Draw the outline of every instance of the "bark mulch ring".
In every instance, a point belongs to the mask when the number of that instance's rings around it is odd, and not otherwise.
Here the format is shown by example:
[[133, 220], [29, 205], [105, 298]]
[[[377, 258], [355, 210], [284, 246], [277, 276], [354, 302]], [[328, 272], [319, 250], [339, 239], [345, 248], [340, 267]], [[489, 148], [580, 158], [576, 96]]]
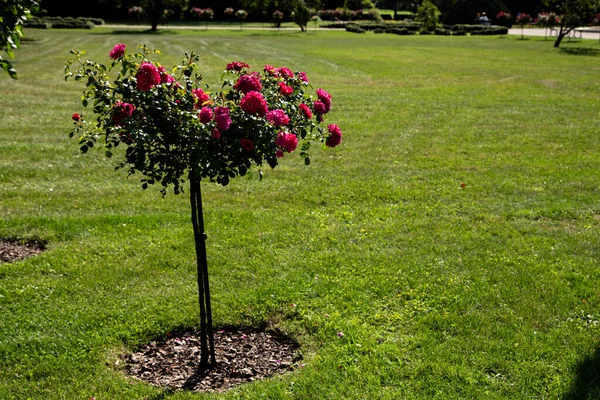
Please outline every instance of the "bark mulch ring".
[[18, 261], [38, 254], [44, 251], [46, 247], [46, 245], [44, 241], [37, 239], [28, 240], [16, 238], [0, 238], [0, 263]]
[[124, 356], [125, 370], [127, 374], [156, 386], [173, 390], [183, 389], [192, 391], [215, 392], [222, 392], [241, 384], [288, 372], [302, 366], [297, 364], [301, 357], [295, 353], [300, 348], [296, 342], [277, 332], [255, 330], [247, 328], [230, 328], [222, 330], [215, 330], [214, 341], [217, 366], [207, 371], [198, 371], [200, 352], [200, 342], [196, 337], [196, 333], [191, 331], [170, 333], [164, 341], [154, 341], [135, 352]]

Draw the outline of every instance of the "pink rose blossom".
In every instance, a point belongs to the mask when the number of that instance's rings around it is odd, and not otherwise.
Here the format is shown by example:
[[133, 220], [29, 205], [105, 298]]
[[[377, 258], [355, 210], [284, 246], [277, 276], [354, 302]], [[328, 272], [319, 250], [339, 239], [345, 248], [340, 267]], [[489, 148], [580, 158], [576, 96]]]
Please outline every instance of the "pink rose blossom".
[[76, 122], [80, 121], [81, 119], [81, 118], [80, 114], [76, 113], [75, 113], [73, 114], [72, 115], [72, 120]]
[[281, 131], [278, 135], [276, 139], [276, 145], [282, 149], [287, 152], [293, 152], [296, 148], [298, 143], [298, 139], [294, 134]]
[[313, 115], [311, 110], [310, 109], [306, 104], [302, 103], [299, 106], [304, 115], [307, 119], [311, 119]]
[[267, 103], [261, 93], [255, 91], [251, 91], [246, 94], [242, 99], [240, 105], [243, 111], [249, 114], [257, 114], [262, 117], [266, 115], [268, 111], [268, 107]]
[[279, 67], [277, 70], [278, 73], [282, 76], [288, 78], [290, 78], [294, 76], [293, 72], [289, 69], [285, 67]]
[[329, 112], [331, 108], [331, 95], [324, 90], [322, 89], [317, 89], [317, 95], [322, 103], [324, 104], [326, 111], [322, 114], [325, 114]]
[[126, 45], [121, 43], [115, 45], [109, 54], [109, 57], [114, 60], [116, 60], [123, 56], [125, 51]]
[[261, 84], [259, 76], [253, 74], [249, 75], [243, 75], [239, 77], [238, 81], [234, 84], [234, 89], [240, 90], [241, 92], [245, 94], [251, 91], [255, 91], [259, 92], [262, 88], [262, 84]]
[[153, 64], [148, 62], [143, 62], [141, 65], [139, 70], [136, 75], [137, 81], [137, 88], [142, 91], [145, 92], [149, 90], [153, 87], [161, 83], [161, 77], [157, 67]]
[[266, 72], [270, 75], [275, 77], [279, 77], [280, 75], [276, 68], [274, 66], [270, 65], [265, 65], [264, 67], [264, 71]]
[[249, 151], [253, 150], [254, 146], [253, 142], [249, 139], [242, 139], [241, 138], [240, 143], [241, 146], [244, 150]]
[[202, 89], [198, 88], [193, 90], [192, 91], [193, 96], [197, 98], [198, 100], [196, 104], [195, 103], [195, 108], [201, 108], [203, 104], [209, 101], [211, 96], [205, 93], [204, 93]]
[[279, 85], [281, 94], [285, 96], [287, 96], [293, 93], [294, 89], [290, 86], [287, 86], [284, 82], [280, 82]]
[[320, 101], [315, 101], [313, 104], [315, 112], [316, 113], [320, 115], [325, 114], [328, 112], [324, 103]]
[[171, 74], [167, 73], [165, 67], [161, 66], [158, 69], [161, 79], [161, 83], [170, 83], [175, 81], [175, 79]]
[[268, 120], [276, 127], [289, 124], [290, 120], [289, 118], [284, 111], [285, 110], [277, 109], [275, 110], [269, 111], [266, 115], [267, 120]]
[[299, 79], [304, 82], [307, 83], [309, 82], [308, 78], [305, 72], [299, 72], [298, 75]]
[[199, 118], [201, 123], [205, 124], [209, 122], [213, 119], [213, 112], [211, 108], [209, 107], [203, 107], [200, 112], [199, 114]]
[[335, 147], [341, 143], [342, 139], [342, 133], [338, 125], [334, 124], [331, 124], [327, 126], [330, 133], [330, 135], [326, 140], [326, 146], [329, 147]]
[[275, 152], [277, 158], [283, 158], [284, 156], [284, 152], [281, 150], [277, 150], [276, 153]]
[[133, 115], [133, 111], [136, 109], [135, 106], [129, 103], [118, 101], [113, 108], [113, 115], [112, 117], [113, 121], [116, 126], [123, 126], [123, 121], [127, 118], [131, 117]]
[[232, 122], [229, 114], [230, 110], [228, 107], [216, 107], [214, 110], [214, 117], [217, 127], [220, 131], [224, 131], [228, 130]]
[[214, 128], [211, 133], [211, 137], [216, 140], [219, 140], [221, 136], [221, 132], [216, 128]]
[[247, 63], [243, 62], [239, 62], [235, 61], [237, 62], [232, 62], [228, 64], [227, 63], [226, 70], [228, 71], [233, 70], [238, 72], [242, 70], [244, 68], [248, 68], [250, 67]]

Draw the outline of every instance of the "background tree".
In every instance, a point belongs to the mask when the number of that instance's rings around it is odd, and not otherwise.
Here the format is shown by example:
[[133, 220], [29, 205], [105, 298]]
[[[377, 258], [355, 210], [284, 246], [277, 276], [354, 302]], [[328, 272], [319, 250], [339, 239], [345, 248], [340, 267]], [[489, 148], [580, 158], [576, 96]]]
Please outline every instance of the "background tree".
[[547, 5], [559, 15], [563, 15], [560, 19], [560, 29], [553, 47], [559, 47], [563, 39], [577, 27], [589, 25], [592, 21], [600, 8], [600, 0], [548, 0]]
[[296, 3], [295, 8], [292, 14], [292, 18], [295, 23], [300, 27], [303, 32], [306, 30], [308, 22], [310, 21], [311, 15], [310, 11], [304, 0], [297, 0]]
[[437, 7], [429, 0], [424, 0], [420, 7], [417, 10], [417, 15], [416, 20], [422, 24], [422, 30], [426, 32], [434, 31], [438, 24], [441, 13]]
[[0, 3], [0, 67], [6, 71], [13, 79], [17, 79], [17, 73], [11, 62], [2, 57], [2, 53], [6, 52], [11, 59], [14, 59], [14, 50], [20, 46], [20, 39], [23, 35], [22, 30], [22, 25], [30, 15], [32, 10], [36, 10], [38, 6], [37, 2], [33, 0], [2, 0]]

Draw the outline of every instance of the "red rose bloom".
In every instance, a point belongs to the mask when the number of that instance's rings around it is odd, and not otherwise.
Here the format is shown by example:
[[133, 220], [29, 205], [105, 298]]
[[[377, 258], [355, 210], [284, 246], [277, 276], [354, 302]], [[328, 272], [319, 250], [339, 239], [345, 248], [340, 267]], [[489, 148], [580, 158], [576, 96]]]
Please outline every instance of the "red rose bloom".
[[251, 91], [255, 91], [259, 92], [262, 88], [262, 84], [261, 84], [259, 76], [253, 74], [251, 75], [242, 75], [238, 80], [234, 86], [234, 89], [240, 90], [241, 92], [245, 94]]
[[73, 114], [72, 115], [72, 120], [76, 122], [80, 121], [81, 119], [81, 118], [80, 114], [76, 113], [75, 113]]
[[287, 96], [293, 93], [294, 89], [292, 87], [288, 86], [283, 82], [280, 82], [279, 85], [281, 94], [285, 96]]
[[289, 69], [285, 67], [279, 67], [277, 70], [278, 73], [282, 76], [288, 78], [290, 78], [294, 76], [293, 72]]
[[279, 77], [280, 75], [276, 68], [274, 66], [270, 65], [265, 65], [264, 67], [264, 71], [266, 72], [270, 75], [275, 77]]
[[278, 157], [279, 158], [283, 158], [284, 156], [284, 152], [281, 150], [277, 150], [275, 154], [277, 158]]
[[322, 114], [324, 114], [328, 113], [331, 109], [331, 95], [324, 90], [322, 89], [317, 89], [317, 97], [318, 95], [320, 101], [324, 104], [325, 108], [325, 112]]
[[298, 75], [299, 79], [304, 82], [306, 83], [310, 82], [309, 81], [305, 72], [299, 72]]
[[216, 140], [219, 140], [221, 136], [221, 132], [216, 128], [214, 128], [211, 133], [211, 137]]
[[129, 103], [118, 101], [113, 108], [113, 114], [112, 118], [115, 125], [118, 126], [123, 126], [123, 121], [127, 118], [131, 117], [133, 114], [134, 109], [135, 111], [135, 106]]
[[211, 96], [205, 93], [204, 93], [202, 89], [199, 88], [197, 89], [192, 90], [192, 95], [198, 99], [197, 103], [196, 101], [195, 108], [201, 108], [203, 104], [209, 101]]
[[262, 117], [266, 115], [268, 111], [268, 107], [267, 103], [261, 93], [255, 91], [251, 91], [246, 94], [242, 99], [240, 105], [243, 111], [249, 114], [257, 114]]
[[253, 142], [249, 139], [242, 139], [241, 138], [240, 143], [241, 146], [244, 150], [249, 151], [253, 150], [254, 146]]
[[199, 114], [199, 118], [201, 123], [205, 124], [209, 122], [213, 119], [213, 112], [211, 108], [209, 107], [203, 107], [200, 112]]
[[126, 45], [121, 43], [114, 46], [110, 53], [109, 52], [109, 57], [114, 60], [116, 60], [123, 56], [125, 51]]
[[284, 111], [285, 110], [277, 109], [275, 110], [269, 111], [266, 115], [267, 120], [268, 120], [276, 127], [289, 124], [290, 120], [289, 118]]
[[297, 146], [298, 142], [297, 138], [294, 134], [281, 131], [278, 135], [276, 139], [276, 145], [282, 149], [287, 152], [291, 152], [295, 150]]
[[136, 75], [137, 83], [137, 88], [142, 91], [145, 92], [149, 90], [153, 87], [161, 83], [161, 77], [157, 67], [151, 63], [147, 62], [143, 62], [141, 65], [139, 70]]
[[237, 62], [232, 62], [228, 64], [227, 63], [226, 70], [228, 71], [233, 70], [238, 72], [242, 70], [244, 68], [248, 68], [250, 67], [247, 63], [243, 62], [239, 62], [235, 61]]
[[161, 79], [161, 83], [170, 83], [175, 81], [175, 79], [171, 74], [167, 73], [165, 67], [161, 66], [158, 69]]
[[319, 115], [325, 114], [328, 112], [324, 103], [320, 101], [315, 101], [313, 104], [315, 112], [316, 113]]
[[215, 116], [214, 116], [217, 127], [220, 131], [224, 131], [228, 130], [232, 122], [229, 113], [230, 111], [228, 107], [216, 107], [214, 111]]
[[313, 115], [311, 110], [310, 109], [306, 104], [302, 103], [299, 106], [304, 115], [307, 119], [311, 119]]
[[326, 140], [326, 146], [329, 147], [334, 147], [340, 144], [342, 140], [342, 133], [339, 127], [335, 124], [331, 124], [327, 126], [330, 133], [330, 135]]

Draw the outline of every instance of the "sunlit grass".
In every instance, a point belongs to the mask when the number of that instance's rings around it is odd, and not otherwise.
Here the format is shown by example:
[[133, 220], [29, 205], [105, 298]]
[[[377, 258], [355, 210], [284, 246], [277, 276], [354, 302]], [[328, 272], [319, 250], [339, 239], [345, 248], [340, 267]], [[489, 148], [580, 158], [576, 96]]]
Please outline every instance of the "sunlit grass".
[[[41, 237], [50, 241], [47, 253], [16, 264], [0, 264], [0, 399], [47, 398], [269, 398], [506, 399], [561, 398], [578, 388], [591, 399], [599, 395], [598, 387], [587, 385], [577, 365], [597, 362], [600, 304], [598, 259], [600, 214], [599, 65], [596, 41], [572, 41], [559, 51], [541, 37], [523, 41], [513, 37], [407, 37], [339, 32], [173, 31], [155, 35], [98, 29], [91, 31], [27, 31], [30, 38], [17, 53], [18, 82], [0, 74], [0, 236]], [[163, 50], [162, 64], [176, 64], [187, 50], [201, 54], [200, 67], [208, 83], [215, 85], [227, 61], [244, 60], [258, 70], [266, 63], [306, 71], [315, 88], [324, 87], [333, 95], [333, 110], [327, 121], [341, 125], [345, 142], [337, 149], [315, 149], [309, 168], [293, 155], [259, 181], [257, 172], [223, 187], [203, 185], [215, 323], [257, 325], [270, 320], [302, 343], [305, 367], [286, 377], [247, 385], [224, 395], [172, 394], [122, 376], [115, 364], [118, 354], [176, 328], [196, 325], [197, 315], [192, 231], [187, 195], [161, 197], [156, 187], [142, 192], [136, 175], [128, 178], [98, 151], [82, 156], [75, 141], [67, 138], [73, 112], [90, 113], [80, 106], [81, 85], [63, 81], [63, 66], [72, 48], [86, 49], [92, 58], [105, 60], [113, 44], [123, 42], [131, 49], [140, 42]]]

